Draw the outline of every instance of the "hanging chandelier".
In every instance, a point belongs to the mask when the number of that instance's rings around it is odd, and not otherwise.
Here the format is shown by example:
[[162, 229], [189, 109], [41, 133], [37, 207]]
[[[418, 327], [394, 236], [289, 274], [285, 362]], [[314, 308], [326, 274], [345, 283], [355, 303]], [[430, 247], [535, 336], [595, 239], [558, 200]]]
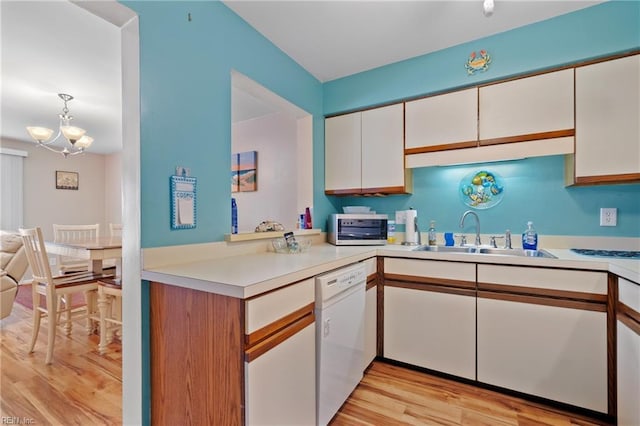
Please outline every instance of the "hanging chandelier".
[[[50, 139], [55, 130], [43, 127], [31, 126], [26, 127], [26, 128], [31, 137], [36, 141], [38, 145], [51, 151], [63, 155], [65, 158], [83, 153], [85, 149], [89, 147], [93, 141], [93, 138], [85, 134], [86, 130], [70, 125], [70, 121], [74, 118], [69, 113], [67, 102], [75, 98], [70, 95], [61, 93], [57, 95], [65, 103], [61, 114], [59, 114], [59, 127], [57, 135], [52, 139]], [[70, 145], [60, 149], [52, 146], [61, 136], [64, 136]]]

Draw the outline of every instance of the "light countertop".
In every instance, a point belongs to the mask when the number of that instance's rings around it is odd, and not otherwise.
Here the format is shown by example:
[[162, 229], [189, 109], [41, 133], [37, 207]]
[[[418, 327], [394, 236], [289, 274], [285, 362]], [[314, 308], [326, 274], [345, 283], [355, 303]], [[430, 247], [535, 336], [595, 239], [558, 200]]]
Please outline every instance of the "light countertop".
[[313, 245], [307, 252], [299, 254], [279, 254], [272, 252], [262, 252], [193, 261], [176, 261], [172, 264], [154, 266], [143, 270], [141, 278], [151, 281], [240, 298], [247, 298], [369, 258], [379, 256], [485, 263], [608, 271], [634, 282], [640, 283], [640, 260], [595, 257], [576, 254], [567, 249], [545, 249], [558, 259], [492, 255], [483, 255], [459, 253], [415, 252], [412, 247], [397, 245], [375, 246], [345, 246], [337, 247], [327, 243]]

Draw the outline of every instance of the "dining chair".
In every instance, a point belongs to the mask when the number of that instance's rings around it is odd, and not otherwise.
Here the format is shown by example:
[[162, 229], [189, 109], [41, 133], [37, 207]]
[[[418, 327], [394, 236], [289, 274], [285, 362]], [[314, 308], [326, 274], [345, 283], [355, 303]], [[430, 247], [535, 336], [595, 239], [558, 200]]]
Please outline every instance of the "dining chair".
[[[100, 238], [100, 224], [78, 225], [69, 225], [53, 224], [54, 238], [54, 242], [65, 242], [82, 241]], [[61, 274], [80, 272], [84, 272], [89, 270], [89, 261], [79, 259], [67, 256], [56, 255], [58, 268]]]
[[109, 223], [110, 236], [113, 237], [121, 237], [122, 235], [122, 224], [118, 223]]
[[[68, 336], [71, 332], [72, 321], [85, 318], [89, 320], [90, 312], [87, 304], [81, 307], [74, 308], [71, 303], [72, 294], [83, 293], [85, 297], [85, 301], [89, 299], [90, 293], [98, 290], [98, 279], [107, 277], [103, 274], [95, 274], [91, 272], [82, 272], [57, 276], [52, 275], [41, 228], [19, 229], [26, 252], [28, 262], [32, 272], [33, 324], [32, 337], [29, 349], [29, 353], [33, 352], [39, 331], [42, 318], [46, 318], [48, 322], [48, 334], [46, 363], [51, 365], [56, 334], [56, 329], [58, 324], [64, 325], [63, 329]], [[46, 302], [41, 307], [41, 297]], [[65, 303], [61, 303], [62, 298]]]
[[98, 349], [100, 354], [106, 353], [107, 345], [112, 341], [115, 330], [122, 333], [122, 290], [120, 278], [109, 278], [98, 280], [98, 292], [99, 326], [100, 339]]

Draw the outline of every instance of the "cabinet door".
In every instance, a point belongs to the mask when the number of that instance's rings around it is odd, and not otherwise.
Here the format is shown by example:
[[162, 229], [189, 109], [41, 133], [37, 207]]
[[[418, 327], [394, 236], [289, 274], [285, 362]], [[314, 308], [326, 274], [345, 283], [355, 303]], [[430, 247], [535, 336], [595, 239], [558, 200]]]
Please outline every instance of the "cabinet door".
[[365, 335], [364, 364], [364, 369], [366, 369], [376, 356], [377, 352], [377, 346], [376, 342], [377, 332], [377, 288], [374, 286], [366, 291], [365, 300]]
[[[550, 137], [552, 132], [554, 137], [567, 136], [573, 135], [574, 123], [574, 94], [573, 73], [572, 69], [558, 71], [496, 84], [480, 87], [479, 92], [479, 135], [481, 144], [491, 142], [485, 140], [490, 139], [510, 138], [507, 142], [536, 138], [541, 139]], [[531, 136], [544, 133], [548, 135]]]
[[357, 112], [325, 119], [325, 191], [344, 191], [352, 193], [360, 193], [361, 183], [361, 113]]
[[422, 367], [470, 379], [475, 379], [475, 297], [419, 290], [385, 286], [384, 293], [384, 357]]
[[405, 103], [405, 112], [406, 116], [405, 129], [406, 138], [405, 147], [409, 153], [427, 152], [446, 149], [469, 147], [477, 147], [478, 132], [477, 128], [478, 116], [478, 88], [474, 88], [465, 90], [434, 96]]
[[640, 66], [640, 54], [619, 59], [576, 68], [576, 132], [575, 175], [577, 183], [599, 182], [640, 180]]
[[490, 299], [478, 298], [477, 304], [478, 314], [478, 381], [601, 412], [607, 413], [607, 386], [606, 313], [559, 307]]
[[245, 393], [246, 416], [245, 421], [247, 425], [311, 425], [316, 423], [316, 407], [315, 322], [245, 365], [246, 388]]
[[617, 391], [618, 425], [640, 425], [640, 406], [639, 402], [640, 394], [640, 285], [623, 279], [619, 279], [619, 297], [617, 331]]
[[361, 186], [365, 192], [381, 192], [380, 188], [398, 187], [400, 193], [405, 186], [404, 149], [404, 104], [396, 104], [385, 107], [373, 109], [362, 112], [362, 181]]

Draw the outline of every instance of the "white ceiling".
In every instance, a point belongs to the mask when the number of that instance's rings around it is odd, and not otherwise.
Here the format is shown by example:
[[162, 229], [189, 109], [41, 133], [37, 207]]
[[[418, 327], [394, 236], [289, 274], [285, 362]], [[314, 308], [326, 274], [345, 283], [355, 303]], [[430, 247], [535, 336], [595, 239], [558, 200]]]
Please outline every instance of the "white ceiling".
[[587, 7], [603, 1], [551, 0], [495, 0], [494, 14], [488, 18], [483, 15], [483, 0], [411, 1], [394, 0], [380, 1], [356, 1], [350, 0], [317, 1], [225, 0], [225, 4], [322, 82], [331, 80], [474, 40]]
[[[482, 0], [416, 1], [315, 1], [229, 0], [224, 3], [322, 82], [345, 76], [473, 40], [593, 5], [602, 1], [496, 0], [494, 15], [486, 19], [482, 12]], [[88, 11], [100, 10], [113, 1], [77, 1], [79, 5], [66, 1], [0, 1], [1, 36], [2, 42], [1, 137], [30, 141], [24, 126], [35, 125], [57, 128], [57, 115], [63, 106], [56, 93], [68, 93], [77, 98], [69, 103], [70, 113], [75, 116], [74, 125], [85, 128], [95, 140], [89, 152], [110, 153], [121, 149], [121, 114], [120, 25], [128, 19], [127, 14], [110, 16], [111, 24]], [[244, 119], [274, 111], [274, 106], [252, 94], [248, 97], [234, 89], [234, 119]]]

